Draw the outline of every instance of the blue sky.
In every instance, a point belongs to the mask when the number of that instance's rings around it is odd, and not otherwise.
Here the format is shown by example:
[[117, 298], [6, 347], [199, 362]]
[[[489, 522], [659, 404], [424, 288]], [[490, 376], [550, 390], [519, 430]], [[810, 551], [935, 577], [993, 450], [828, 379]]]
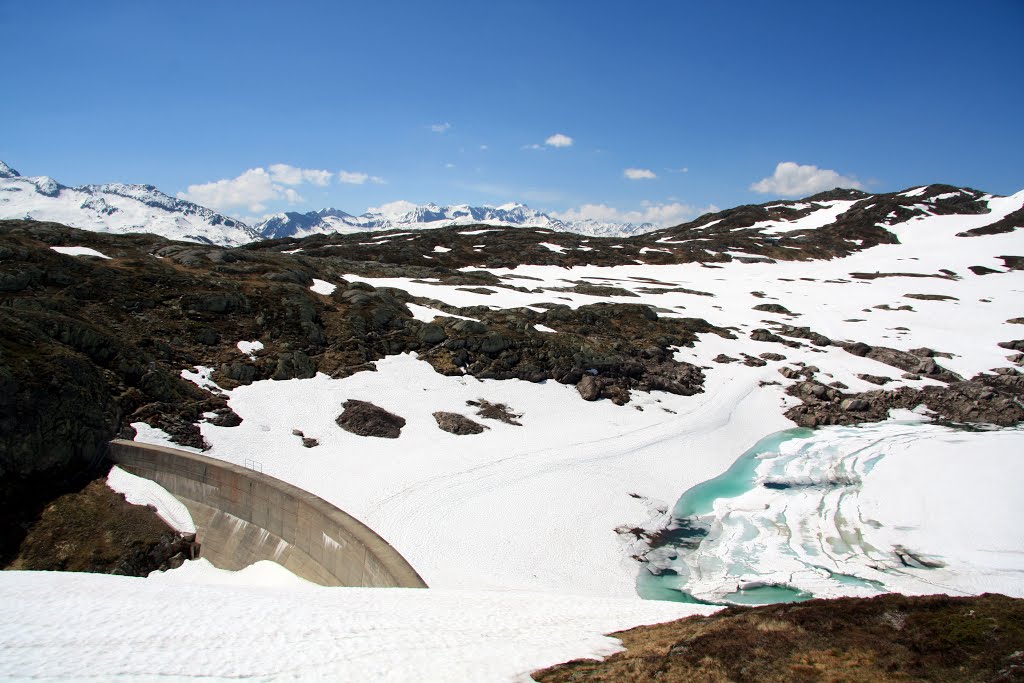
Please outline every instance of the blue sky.
[[565, 215], [682, 222], [710, 206], [726, 207], [815, 191], [836, 184], [886, 192], [929, 182], [947, 182], [1004, 194], [1024, 188], [1024, 49], [1024, 1], [1012, 0], [977, 2], [572, 2], [58, 2], [0, 4], [0, 28], [6, 53], [0, 112], [0, 157], [26, 175], [49, 175], [68, 185], [115, 181], [147, 183], [239, 216], [334, 206], [356, 213], [394, 201], [495, 204], [517, 201]]

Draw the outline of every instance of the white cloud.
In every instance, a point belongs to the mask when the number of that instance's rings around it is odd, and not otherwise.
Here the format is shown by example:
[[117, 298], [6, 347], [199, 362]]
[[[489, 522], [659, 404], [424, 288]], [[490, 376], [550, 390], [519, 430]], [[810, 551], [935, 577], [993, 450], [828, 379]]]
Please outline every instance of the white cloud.
[[[186, 191], [177, 193], [177, 197], [219, 210], [224, 211], [243, 207], [254, 214], [265, 212], [268, 202], [284, 201], [290, 204], [299, 204], [307, 201], [295, 188], [302, 185], [327, 186], [335, 174], [325, 170], [305, 169], [284, 164], [273, 164], [265, 168], [259, 167], [247, 170], [237, 177], [188, 186]], [[383, 183], [383, 179], [363, 173], [340, 171], [337, 176], [342, 183], [362, 184], [366, 182]]]
[[450, 162], [445, 164], [445, 168], [449, 169], [453, 169], [456, 168], [456, 164]]
[[773, 175], [752, 184], [749, 188], [754, 192], [787, 196], [805, 196], [840, 187], [862, 189], [863, 185], [853, 177], [844, 176], [833, 170], [821, 169], [812, 165], [801, 165], [794, 162], [781, 162], [777, 166]]
[[486, 144], [482, 144], [478, 147], [481, 151], [485, 151], [489, 149], [489, 146]]
[[417, 208], [417, 204], [403, 200], [398, 200], [393, 202], [383, 204], [378, 207], [367, 207], [367, 213], [374, 213], [383, 214], [389, 217], [396, 217], [407, 213]]
[[649, 179], [654, 179], [658, 177], [654, 172], [648, 169], [634, 168], [626, 168], [623, 173], [624, 177], [632, 180]]
[[235, 207], [244, 207], [253, 212], [263, 212], [267, 202], [285, 198], [284, 189], [281, 185], [274, 183], [271, 175], [263, 168], [249, 169], [234, 179], [223, 179], [208, 183], [188, 186], [187, 191], [177, 193], [178, 198], [187, 200], [219, 210], [223, 210]]
[[604, 222], [631, 223], [636, 224], [649, 223], [664, 227], [678, 225], [694, 218], [704, 213], [718, 211], [718, 207], [712, 205], [699, 209], [692, 205], [679, 202], [660, 204], [644, 202], [642, 210], [625, 211], [603, 204], [585, 204], [577, 208], [572, 208], [564, 212], [553, 212], [552, 215], [562, 220], [592, 220]]
[[364, 184], [369, 178], [368, 173], [352, 172], [342, 170], [338, 172], [339, 182], [347, 184]]
[[557, 148], [572, 146], [574, 142], [573, 138], [567, 135], [560, 133], [556, 133], [547, 138], [544, 143], [545, 145]]
[[303, 169], [284, 164], [274, 164], [267, 167], [272, 181], [291, 186], [309, 183], [319, 186], [327, 186], [333, 174], [329, 171], [312, 169]]
[[447, 122], [439, 123], [431, 124], [429, 127], [432, 132], [440, 134], [445, 132], [452, 128], [451, 124]]
[[339, 183], [361, 185], [369, 181], [376, 184], [382, 184], [386, 181], [379, 177], [360, 172], [352, 172], [339, 169], [338, 176]]

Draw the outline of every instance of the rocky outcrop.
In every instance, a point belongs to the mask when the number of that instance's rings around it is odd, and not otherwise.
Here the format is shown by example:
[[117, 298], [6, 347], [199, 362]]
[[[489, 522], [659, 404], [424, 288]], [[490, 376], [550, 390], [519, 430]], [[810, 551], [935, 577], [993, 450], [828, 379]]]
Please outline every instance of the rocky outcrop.
[[843, 345], [844, 349], [850, 353], [859, 356], [866, 357], [902, 370], [908, 373], [924, 376], [944, 382], [954, 382], [964, 380], [959, 375], [944, 368], [934, 360], [938, 353], [930, 349], [915, 349], [910, 352], [906, 352], [886, 347], [874, 347], [861, 342], [857, 342]]
[[903, 386], [891, 391], [877, 390], [854, 394], [843, 393], [839, 389], [811, 381], [797, 383], [787, 389], [787, 393], [800, 399], [803, 403], [788, 410], [785, 415], [800, 426], [843, 425], [886, 420], [890, 410], [895, 408], [911, 410], [922, 405], [940, 419], [960, 423], [990, 424], [1002, 426], [1011, 426], [1024, 422], [1024, 375], [1014, 369], [1004, 368], [992, 374], [980, 374], [967, 381], [956, 381], [944, 386], [929, 386], [918, 389]]
[[344, 410], [335, 421], [343, 430], [362, 436], [371, 436], [383, 438], [398, 438], [406, 422], [404, 418], [389, 412], [372, 403], [358, 400], [348, 400], [343, 405]]
[[752, 310], [774, 313], [790, 316], [799, 315], [791, 312], [785, 307], [779, 304], [767, 303], [769, 304], [759, 304], [752, 307]]
[[457, 435], [469, 435], [482, 433], [488, 428], [478, 423], [463, 415], [456, 413], [440, 411], [432, 413], [439, 428], [446, 432]]
[[175, 568], [196, 556], [195, 534], [181, 534], [168, 527], [151, 508], [128, 504], [123, 495], [110, 490], [103, 479], [92, 482], [80, 491], [62, 496], [50, 503], [29, 530], [6, 569], [108, 573], [143, 577], [153, 571]]
[[[470, 374], [483, 379], [520, 379], [535, 382], [551, 379], [564, 384], [578, 385], [586, 376], [594, 377], [582, 386], [581, 394], [627, 403], [630, 391], [655, 389], [690, 396], [703, 390], [704, 373], [694, 365], [675, 360], [670, 348], [674, 346], [692, 346], [701, 331], [733, 336], [701, 319], [660, 318], [650, 307], [636, 304], [595, 304], [574, 309], [567, 306], [549, 305], [543, 314], [530, 309], [492, 311], [488, 309], [463, 309], [463, 313], [472, 313], [478, 320], [461, 320], [448, 318], [443, 325], [443, 341], [419, 352], [437, 371], [451, 376]], [[557, 334], [536, 331], [537, 323], [558, 331]]]

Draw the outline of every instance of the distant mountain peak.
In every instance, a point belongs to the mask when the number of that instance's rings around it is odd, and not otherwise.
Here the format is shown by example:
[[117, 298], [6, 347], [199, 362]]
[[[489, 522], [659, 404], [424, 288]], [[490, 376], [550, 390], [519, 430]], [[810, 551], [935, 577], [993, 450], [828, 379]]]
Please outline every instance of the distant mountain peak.
[[173, 239], [231, 246], [246, 243], [257, 239], [257, 234], [244, 223], [196, 204], [166, 195], [153, 185], [114, 183], [68, 187], [47, 176], [24, 177], [5, 163], [0, 164], [0, 218], [27, 219], [56, 222], [91, 231], [115, 233], [146, 232]]
[[625, 237], [654, 230], [658, 227], [650, 223], [639, 225], [589, 220], [570, 221], [560, 219], [517, 202], [507, 203], [500, 206], [474, 206], [467, 204], [442, 205], [432, 202], [421, 204], [400, 200], [370, 210], [358, 217], [336, 209], [325, 209], [302, 214], [288, 213], [276, 214], [255, 225], [254, 229], [264, 238], [299, 237], [316, 234], [348, 233], [394, 229], [419, 230], [461, 225], [488, 225], [512, 227], [534, 227], [593, 236]]
[[13, 178], [20, 177], [20, 173], [2, 161], [0, 161], [0, 178]]

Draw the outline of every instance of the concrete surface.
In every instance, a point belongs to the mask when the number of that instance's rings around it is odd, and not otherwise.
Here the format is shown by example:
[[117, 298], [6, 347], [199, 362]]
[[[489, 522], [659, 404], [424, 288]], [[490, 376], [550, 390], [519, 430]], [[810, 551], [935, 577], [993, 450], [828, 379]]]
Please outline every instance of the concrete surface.
[[201, 556], [220, 568], [237, 570], [263, 559], [274, 560], [302, 578], [327, 586], [426, 587], [425, 582], [399, 553], [363, 523], [313, 494], [259, 472], [197, 454], [176, 449], [124, 440], [115, 440], [110, 443], [109, 459], [130, 473], [156, 481], [186, 505], [195, 520]]

